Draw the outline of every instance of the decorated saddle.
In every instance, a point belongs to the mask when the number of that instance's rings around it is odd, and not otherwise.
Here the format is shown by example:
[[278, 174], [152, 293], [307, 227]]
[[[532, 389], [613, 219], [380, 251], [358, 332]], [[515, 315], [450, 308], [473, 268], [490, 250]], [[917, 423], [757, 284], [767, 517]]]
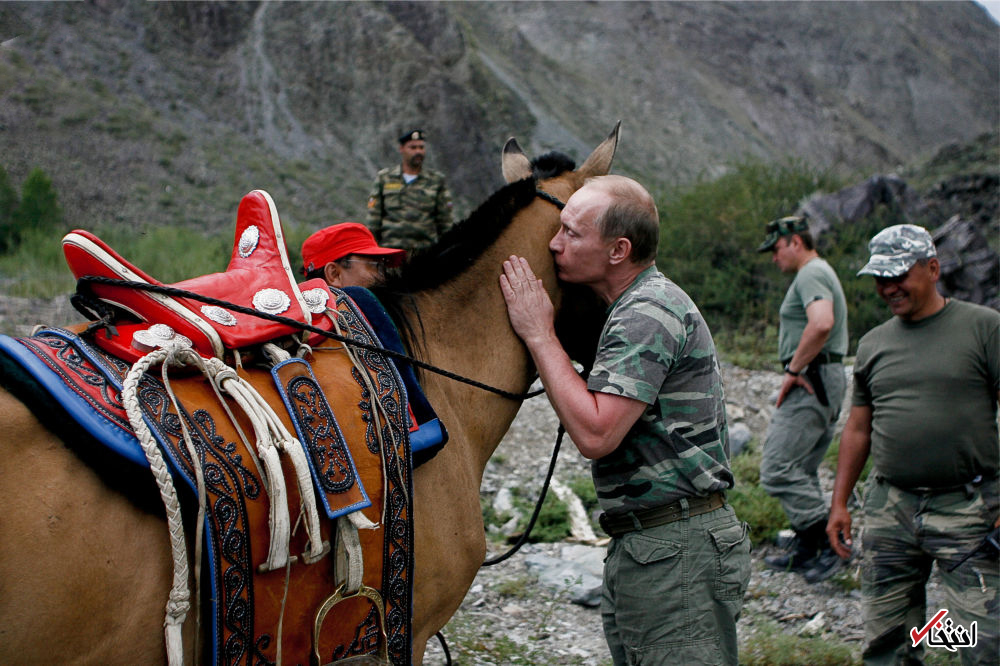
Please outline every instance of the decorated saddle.
[[[403, 351], [394, 325], [368, 290], [329, 290], [322, 281], [294, 283], [273, 201], [265, 192], [255, 190], [240, 203], [233, 256], [228, 271], [167, 286], [155, 281], [88, 232], [74, 231], [63, 239], [67, 260], [77, 277], [100, 276], [83, 291], [82, 307], [102, 319], [102, 327], [42, 330], [27, 338], [0, 337], [0, 377], [15, 394], [44, 396], [33, 405], [47, 415], [66, 414], [97, 442], [154, 472], [172, 532], [180, 518], [173, 481], [178, 479], [195, 501], [204, 530], [205, 594], [213, 663], [339, 663], [369, 656], [383, 663], [404, 664], [411, 660], [413, 532], [412, 457], [431, 457], [448, 437], [424, 397], [408, 364], [395, 364], [382, 350]], [[165, 620], [168, 661], [179, 664], [186, 654], [179, 633], [189, 606], [187, 555], [182, 531], [172, 542], [176, 571]], [[134, 284], [174, 288], [145, 292]], [[308, 324], [313, 330], [301, 332], [294, 322]], [[258, 319], [250, 310], [274, 316]]]

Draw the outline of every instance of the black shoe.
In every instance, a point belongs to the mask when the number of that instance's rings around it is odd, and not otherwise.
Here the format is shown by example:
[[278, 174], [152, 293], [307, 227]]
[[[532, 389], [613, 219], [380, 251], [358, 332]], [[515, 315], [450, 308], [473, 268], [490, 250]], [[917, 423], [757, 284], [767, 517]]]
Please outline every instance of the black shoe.
[[797, 535], [788, 552], [780, 555], [765, 557], [764, 562], [768, 568], [779, 571], [804, 572], [811, 568], [818, 549], [803, 533], [797, 531]]
[[828, 547], [821, 550], [819, 554], [810, 562], [811, 566], [803, 575], [807, 583], [814, 584], [826, 580], [843, 568], [845, 562], [830, 548]]

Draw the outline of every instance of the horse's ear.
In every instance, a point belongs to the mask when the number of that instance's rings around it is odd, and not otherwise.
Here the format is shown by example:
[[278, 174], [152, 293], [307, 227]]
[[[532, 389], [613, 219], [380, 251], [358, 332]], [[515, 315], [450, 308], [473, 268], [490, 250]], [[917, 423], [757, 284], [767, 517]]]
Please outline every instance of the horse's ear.
[[514, 138], [509, 138], [502, 151], [502, 172], [505, 182], [510, 183], [516, 182], [532, 176], [532, 169], [530, 161]]
[[584, 178], [607, 175], [610, 171], [612, 161], [616, 150], [620, 135], [620, 129], [621, 121], [618, 121], [610, 134], [591, 154], [577, 171]]

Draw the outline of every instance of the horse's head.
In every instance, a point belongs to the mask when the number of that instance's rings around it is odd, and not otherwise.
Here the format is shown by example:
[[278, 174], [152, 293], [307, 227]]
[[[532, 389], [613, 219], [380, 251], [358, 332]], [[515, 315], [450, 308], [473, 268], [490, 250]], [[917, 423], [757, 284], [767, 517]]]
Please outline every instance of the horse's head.
[[[514, 138], [508, 140], [502, 152], [502, 170], [505, 180], [510, 183], [533, 178], [539, 196], [547, 198], [561, 209], [570, 196], [583, 185], [588, 178], [605, 175], [609, 173], [620, 135], [620, 121], [608, 136], [588, 157], [579, 169], [575, 169], [572, 160], [561, 153], [551, 152], [532, 160], [527, 157]], [[556, 331], [568, 354], [589, 370], [593, 362], [598, 340], [606, 315], [606, 305], [587, 287], [559, 282], [555, 298], [557, 310]], [[558, 221], [551, 234], [558, 231]]]
[[478, 307], [484, 300], [480, 290], [495, 290], [498, 312], [504, 312], [497, 279], [502, 260], [512, 252], [528, 256], [540, 273], [550, 276], [551, 291], [557, 310], [557, 332], [570, 355], [585, 365], [591, 363], [604, 315], [604, 307], [588, 289], [556, 283], [554, 265], [547, 244], [559, 229], [559, 211], [562, 205], [588, 178], [608, 174], [619, 138], [620, 122], [577, 170], [572, 159], [560, 153], [550, 152], [531, 161], [513, 139], [507, 141], [502, 154], [502, 173], [508, 184], [496, 192], [464, 220], [453, 227], [432, 247], [414, 254], [400, 270], [384, 284], [373, 289], [399, 326], [408, 347], [419, 350], [423, 342], [423, 314], [413, 306], [413, 297], [422, 293], [448, 293], [447, 298], [456, 303], [469, 302]]

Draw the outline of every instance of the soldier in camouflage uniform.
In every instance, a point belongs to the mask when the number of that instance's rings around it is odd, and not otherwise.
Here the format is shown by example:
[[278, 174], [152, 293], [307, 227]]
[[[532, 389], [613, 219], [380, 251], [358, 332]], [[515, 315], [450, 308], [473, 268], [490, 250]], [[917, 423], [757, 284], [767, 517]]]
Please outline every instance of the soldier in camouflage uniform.
[[652, 198], [637, 182], [615, 175], [588, 180], [568, 201], [561, 215], [562, 227], [550, 244], [561, 280], [588, 285], [610, 306], [593, 369], [587, 382], [578, 376], [554, 333], [552, 304], [524, 258], [511, 257], [505, 264], [501, 284], [512, 325], [529, 349], [554, 408], [580, 453], [593, 461], [592, 472], [603, 514], [600, 523], [612, 538], [605, 564], [602, 615], [605, 633], [615, 664], [738, 664], [736, 625], [750, 573], [748, 527], [737, 519], [723, 492], [735, 484], [728, 462], [728, 435], [722, 381], [714, 344], [708, 326], [686, 293], [657, 270], [654, 263], [660, 222]]
[[1000, 522], [997, 475], [1000, 452], [997, 427], [998, 394], [1000, 390], [1000, 312], [944, 297], [935, 289], [941, 269], [931, 237], [922, 227], [900, 224], [881, 231], [870, 242], [871, 259], [859, 273], [874, 275], [878, 292], [896, 316], [868, 332], [860, 341], [855, 365], [851, 412], [842, 436], [828, 531], [829, 542], [843, 558], [851, 551], [851, 518], [846, 504], [870, 454], [873, 465], [865, 486], [862, 546], [862, 608], [867, 642], [863, 656], [866, 664], [920, 664], [925, 644], [933, 646], [934, 631], [921, 634], [926, 622], [925, 584], [936, 561], [945, 591], [946, 620], [970, 633], [976, 623], [977, 645], [957, 648], [964, 664], [1000, 664], [1000, 568], [995, 549], [984, 548], [962, 563], [962, 556], [975, 550]]
[[434, 244], [452, 225], [452, 199], [443, 175], [436, 171], [422, 167], [426, 152], [424, 131], [413, 130], [399, 137], [401, 162], [398, 166], [379, 170], [368, 199], [366, 225], [372, 232], [377, 242], [384, 246], [412, 251], [424, 249]]

